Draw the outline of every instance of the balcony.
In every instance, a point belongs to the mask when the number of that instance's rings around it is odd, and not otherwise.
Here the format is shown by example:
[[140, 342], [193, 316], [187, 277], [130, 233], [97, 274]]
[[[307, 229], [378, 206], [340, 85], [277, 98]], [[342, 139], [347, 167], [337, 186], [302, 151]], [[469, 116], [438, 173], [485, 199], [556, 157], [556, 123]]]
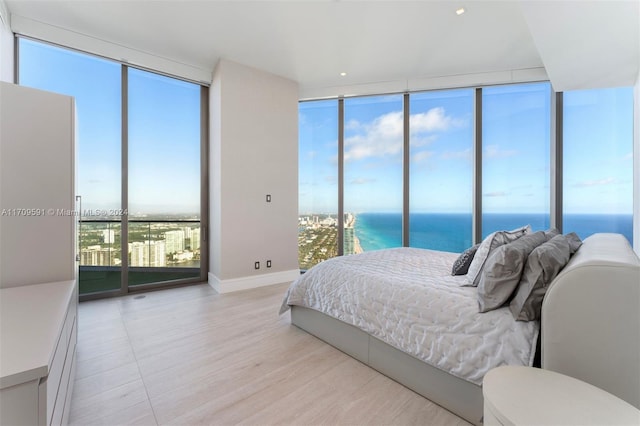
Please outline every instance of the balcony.
[[[179, 280], [198, 279], [200, 275], [200, 219], [162, 220], [141, 220], [133, 219], [128, 221], [128, 239], [126, 249], [127, 262], [126, 283], [130, 287], [156, 283], [165, 283]], [[80, 256], [79, 277], [80, 294], [86, 294], [121, 289], [123, 273], [122, 226], [120, 220], [98, 220], [81, 220], [79, 231], [79, 252]]]

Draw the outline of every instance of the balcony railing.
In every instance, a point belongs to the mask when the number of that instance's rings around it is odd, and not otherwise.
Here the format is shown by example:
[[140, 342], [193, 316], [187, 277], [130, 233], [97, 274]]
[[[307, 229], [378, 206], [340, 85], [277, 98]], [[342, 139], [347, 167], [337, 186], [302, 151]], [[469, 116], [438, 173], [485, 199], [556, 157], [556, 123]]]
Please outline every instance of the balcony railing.
[[200, 277], [200, 220], [194, 219], [147, 220], [141, 219], [128, 220], [128, 238], [126, 250], [122, 252], [122, 226], [120, 220], [93, 219], [81, 220], [79, 232], [80, 290], [82, 294], [121, 288], [123, 256], [127, 256], [128, 271], [127, 280], [129, 286], [194, 278]]

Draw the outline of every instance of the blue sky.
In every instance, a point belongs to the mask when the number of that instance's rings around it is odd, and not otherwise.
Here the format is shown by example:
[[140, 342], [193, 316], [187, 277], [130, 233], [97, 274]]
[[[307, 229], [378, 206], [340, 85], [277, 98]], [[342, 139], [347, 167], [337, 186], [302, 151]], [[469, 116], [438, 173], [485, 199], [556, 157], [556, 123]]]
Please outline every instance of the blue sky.
[[[166, 213], [199, 214], [200, 192], [200, 89], [198, 85], [130, 68], [129, 73], [129, 214], [152, 214]], [[76, 104], [77, 193], [82, 196], [83, 209], [120, 209], [121, 202], [121, 64], [20, 38], [20, 84], [74, 96]]]
[[[131, 68], [129, 74], [129, 213], [197, 213], [199, 209], [200, 167], [199, 86]], [[121, 158], [120, 64], [20, 38], [20, 84], [75, 96], [77, 108], [78, 194], [83, 195], [83, 208], [120, 208]], [[490, 87], [483, 89], [483, 207], [486, 212], [546, 213], [549, 209], [549, 106], [550, 88], [548, 82]], [[631, 88], [569, 92], [565, 93], [564, 140], [564, 205], [566, 213], [632, 213], [632, 156], [633, 96]], [[472, 212], [473, 90], [458, 89], [410, 94], [410, 207], [412, 212]], [[400, 212], [402, 208], [403, 115], [402, 94], [345, 99], [345, 212]], [[337, 181], [337, 99], [299, 103], [299, 213], [337, 213]]]
[[[487, 87], [483, 91], [483, 207], [486, 213], [545, 213], [549, 212], [550, 122], [550, 87], [548, 83]], [[566, 213], [632, 213], [632, 88], [565, 92], [564, 165], [564, 200]], [[410, 208], [412, 212], [472, 212], [473, 88], [412, 94], [410, 104]], [[402, 208], [402, 94], [345, 99], [345, 212], [400, 212]], [[300, 162], [300, 213], [337, 213], [337, 100], [301, 102], [299, 113]]]

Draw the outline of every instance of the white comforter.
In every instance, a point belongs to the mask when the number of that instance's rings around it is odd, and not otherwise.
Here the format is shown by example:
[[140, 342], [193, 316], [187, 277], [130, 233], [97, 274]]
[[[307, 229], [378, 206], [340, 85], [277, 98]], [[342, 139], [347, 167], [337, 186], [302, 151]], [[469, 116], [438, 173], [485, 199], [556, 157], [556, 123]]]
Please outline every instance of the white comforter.
[[286, 312], [290, 305], [298, 305], [314, 309], [359, 328], [398, 349], [453, 375], [479, 385], [488, 370], [501, 365], [533, 365], [540, 322], [516, 322], [507, 307], [479, 314], [475, 287], [463, 287], [464, 276], [450, 276], [451, 266], [458, 255], [451, 253], [412, 248], [396, 248], [334, 258], [313, 267], [292, 284], [286, 293], [280, 313]]

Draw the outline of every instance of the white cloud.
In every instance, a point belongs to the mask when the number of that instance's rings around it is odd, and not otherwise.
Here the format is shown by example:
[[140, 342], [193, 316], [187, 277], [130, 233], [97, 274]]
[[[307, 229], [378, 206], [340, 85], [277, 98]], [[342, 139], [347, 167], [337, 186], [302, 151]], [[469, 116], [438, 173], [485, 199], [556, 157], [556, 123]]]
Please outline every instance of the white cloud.
[[412, 132], [410, 142], [412, 147], [420, 147], [428, 145], [434, 142], [438, 139], [438, 135], [433, 134], [429, 135], [421, 135], [413, 134]]
[[[379, 116], [369, 123], [361, 123], [356, 120], [349, 120], [345, 125], [345, 129], [361, 133], [345, 139], [345, 161], [361, 160], [367, 158], [380, 158], [399, 155], [403, 149], [403, 111], [396, 111]], [[437, 107], [423, 113], [412, 114], [410, 118], [411, 140], [413, 146], [424, 146], [435, 141], [437, 136], [429, 133], [445, 131], [454, 126], [464, 125], [464, 121], [446, 115], [445, 108]]]
[[335, 175], [328, 175], [324, 177], [324, 181], [330, 184], [337, 184], [338, 182], [338, 177]]
[[505, 158], [512, 157], [518, 154], [518, 150], [502, 150], [498, 145], [495, 144], [491, 145], [487, 145], [484, 149], [484, 153], [483, 155], [487, 158], [491, 159], [500, 158]]
[[435, 153], [432, 151], [422, 151], [417, 153], [412, 156], [412, 162], [415, 163], [419, 163], [426, 162], [428, 159], [433, 157]]
[[579, 182], [573, 185], [575, 187], [589, 187], [600, 186], [609, 185], [613, 184], [618, 183], [616, 179], [611, 177], [595, 180], [591, 180]]
[[402, 152], [403, 142], [402, 134], [403, 130], [402, 117], [402, 112], [393, 112], [378, 117], [369, 124], [359, 126], [364, 130], [364, 134], [352, 136], [345, 139], [345, 152], [344, 157], [345, 161], [360, 160], [364, 158], [394, 156]]
[[361, 124], [360, 122], [354, 119], [351, 119], [344, 124], [344, 128], [347, 130], [356, 130], [360, 129], [362, 125]]
[[486, 197], [504, 197], [508, 195], [506, 192], [502, 191], [497, 191], [493, 192], [490, 192], [482, 194]]
[[419, 113], [410, 115], [410, 127], [412, 133], [418, 133], [440, 131], [445, 131], [455, 125], [459, 125], [463, 123], [461, 120], [455, 120], [452, 116], [447, 116], [443, 107], [436, 107], [429, 110], [425, 113]]
[[374, 179], [362, 178], [358, 178], [350, 181], [350, 184], [355, 185], [361, 185], [375, 182], [376, 180]]
[[466, 159], [471, 160], [472, 158], [472, 149], [469, 148], [462, 151], [446, 151], [442, 153], [441, 158], [446, 159]]

